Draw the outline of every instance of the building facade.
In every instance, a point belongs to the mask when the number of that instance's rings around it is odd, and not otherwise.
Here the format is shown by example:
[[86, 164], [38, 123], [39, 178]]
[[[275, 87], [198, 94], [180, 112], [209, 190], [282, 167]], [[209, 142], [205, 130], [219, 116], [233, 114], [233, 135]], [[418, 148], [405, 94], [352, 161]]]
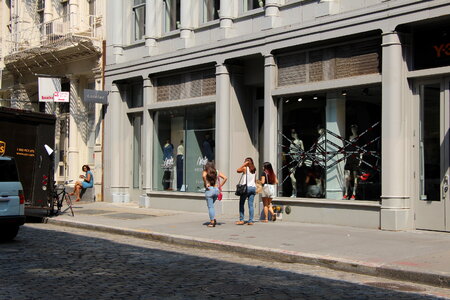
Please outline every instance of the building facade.
[[[57, 116], [55, 151], [55, 178], [59, 183], [70, 179], [74, 182], [79, 179], [82, 165], [88, 164], [94, 172], [96, 198], [101, 200], [102, 184], [102, 105], [87, 102], [84, 96], [84, 89], [103, 90], [103, 66], [104, 12], [105, 8], [103, 0], [62, 0], [58, 1], [42, 0], [27, 1], [23, 0], [0, 1], [1, 26], [0, 37], [1, 41], [0, 68], [1, 79], [0, 86], [0, 105], [14, 108], [51, 113]], [[70, 94], [68, 103], [40, 102], [38, 98], [39, 92], [38, 77], [57, 78], [60, 82], [60, 90]]]
[[130, 1], [110, 0], [107, 10], [108, 20], [113, 20], [107, 28], [105, 85], [109, 93], [109, 105], [105, 117], [105, 200], [115, 202], [140, 202], [155, 208], [206, 211], [201, 174], [205, 162], [213, 160], [219, 170], [229, 176], [223, 200], [216, 204], [221, 214], [238, 215], [238, 202], [233, 190], [240, 179], [236, 171], [248, 155], [254, 159], [259, 173], [263, 162], [271, 161], [280, 182], [274, 202], [283, 220], [343, 225], [391, 230], [426, 229], [450, 231], [450, 206], [448, 186], [449, 148], [450, 53], [449, 48], [450, 2], [442, 0], [425, 1], [413, 0], [268, 0], [262, 1], [240, 0], [174, 0]]

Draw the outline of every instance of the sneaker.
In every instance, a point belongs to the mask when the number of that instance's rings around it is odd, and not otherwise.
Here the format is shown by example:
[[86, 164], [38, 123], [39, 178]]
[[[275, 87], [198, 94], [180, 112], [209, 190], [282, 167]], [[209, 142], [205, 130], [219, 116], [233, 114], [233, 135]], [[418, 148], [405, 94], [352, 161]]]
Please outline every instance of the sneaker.
[[356, 200], [355, 195], [352, 195], [350, 199], [353, 200], [355, 200], [355, 198]]
[[344, 200], [348, 199], [348, 195], [344, 195], [343, 198]]

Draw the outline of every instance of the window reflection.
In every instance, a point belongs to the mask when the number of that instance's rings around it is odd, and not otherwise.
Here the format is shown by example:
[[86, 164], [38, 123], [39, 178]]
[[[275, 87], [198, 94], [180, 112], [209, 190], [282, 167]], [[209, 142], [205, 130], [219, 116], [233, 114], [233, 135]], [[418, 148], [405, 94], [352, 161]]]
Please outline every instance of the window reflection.
[[327, 94], [319, 94], [299, 95], [281, 99], [282, 127], [279, 133], [280, 147], [279, 178], [282, 178], [281, 183], [280, 196], [296, 198], [303, 197], [354, 200], [379, 200], [381, 192], [380, 178], [381, 164], [381, 93], [378, 87], [367, 88], [341, 91]]
[[155, 190], [191, 192], [203, 192], [203, 186], [202, 175], [203, 167], [207, 161], [215, 161], [215, 106], [212, 104], [184, 108], [180, 108], [161, 110], [156, 113], [155, 121], [157, 137], [154, 154], [154, 181], [153, 185]]

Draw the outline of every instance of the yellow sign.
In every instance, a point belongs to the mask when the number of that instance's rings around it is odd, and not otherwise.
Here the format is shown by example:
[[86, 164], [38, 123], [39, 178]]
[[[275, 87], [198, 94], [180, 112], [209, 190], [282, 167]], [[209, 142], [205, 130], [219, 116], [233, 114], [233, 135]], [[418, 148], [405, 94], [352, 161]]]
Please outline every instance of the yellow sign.
[[36, 156], [35, 155], [35, 150], [33, 149], [21, 148], [17, 148], [16, 151], [16, 155], [32, 157]]
[[5, 154], [6, 150], [6, 142], [2, 141], [0, 141], [0, 156], [3, 156]]

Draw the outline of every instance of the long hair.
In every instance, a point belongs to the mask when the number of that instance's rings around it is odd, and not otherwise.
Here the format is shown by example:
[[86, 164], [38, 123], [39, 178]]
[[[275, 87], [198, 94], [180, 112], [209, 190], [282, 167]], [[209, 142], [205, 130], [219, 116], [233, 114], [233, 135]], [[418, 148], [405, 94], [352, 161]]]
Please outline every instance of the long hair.
[[263, 169], [268, 176], [268, 183], [275, 183], [276, 179], [276, 176], [273, 170], [272, 166], [270, 162], [264, 162], [263, 167]]
[[84, 167], [86, 167], [86, 171], [90, 171], [90, 167], [87, 165], [83, 165], [82, 168], [83, 171]]
[[253, 159], [250, 157], [248, 157], [244, 160], [246, 161], [248, 160], [252, 163], [248, 166], [250, 171], [253, 175], [256, 171], [256, 167], [254, 165]]
[[213, 162], [207, 162], [205, 165], [206, 177], [207, 181], [212, 185], [215, 185], [217, 178], [217, 171]]

